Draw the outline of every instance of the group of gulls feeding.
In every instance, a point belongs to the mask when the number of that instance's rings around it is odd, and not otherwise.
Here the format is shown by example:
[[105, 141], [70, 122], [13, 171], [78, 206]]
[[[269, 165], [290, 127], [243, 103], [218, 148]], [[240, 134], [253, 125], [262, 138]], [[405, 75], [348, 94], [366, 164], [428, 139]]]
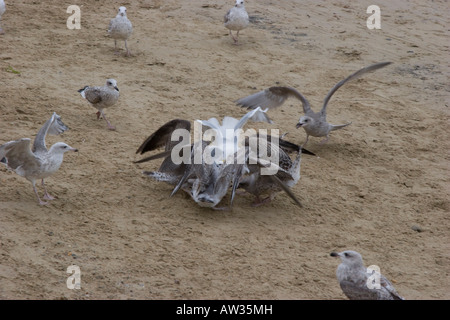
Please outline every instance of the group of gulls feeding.
[[[387, 66], [391, 62], [383, 62], [370, 65], [355, 72], [335, 85], [325, 97], [321, 110], [317, 112], [313, 111], [308, 100], [294, 88], [281, 86], [271, 87], [235, 101], [238, 106], [250, 109], [241, 119], [225, 116], [221, 124], [215, 117], [205, 120], [197, 120], [193, 123], [201, 130], [200, 138], [191, 142], [191, 124], [189, 120], [175, 119], [168, 122], [155, 131], [141, 145], [136, 152], [141, 155], [164, 147], [163, 151], [134, 162], [141, 163], [163, 158], [162, 163], [157, 171], [143, 171], [144, 175], [173, 186], [170, 196], [175, 195], [180, 189], [187, 193], [199, 206], [218, 210], [231, 209], [238, 190], [242, 189], [255, 197], [254, 206], [259, 206], [270, 201], [280, 192], [285, 192], [298, 206], [303, 207], [292, 190], [300, 178], [301, 154], [316, 155], [304, 148], [310, 136], [326, 138], [322, 142], [328, 141], [330, 132], [348, 126], [352, 122], [336, 125], [328, 123], [326, 117], [327, 106], [334, 93], [347, 82], [358, 78], [365, 74]], [[29, 137], [7, 142], [0, 146], [0, 162], [31, 182], [39, 204], [43, 205], [55, 198], [48, 193], [44, 180], [56, 172], [62, 164], [64, 154], [69, 151], [79, 151], [63, 142], [57, 142], [47, 149], [45, 139], [47, 135], [58, 135], [69, 129], [58, 114], [53, 113], [38, 132], [32, 146]], [[374, 273], [364, 267], [361, 255], [354, 251], [345, 251], [338, 253], [332, 251], [331, 256], [341, 258], [336, 274], [340, 285], [344, 293], [349, 299], [388, 300], [404, 300], [396, 291], [391, 282], [382, 275], [378, 274], [380, 288], [372, 289], [366, 284]], [[290, 97], [295, 97], [302, 103], [304, 115], [299, 118], [296, 128], [302, 127], [306, 133], [306, 141], [301, 145], [295, 144], [284, 139], [284, 135], [280, 137], [254, 131], [249, 134], [244, 134], [243, 128], [249, 121], [273, 123], [266, 114], [268, 110], [281, 106]], [[119, 91], [116, 79], [107, 79], [105, 86], [86, 86], [78, 91], [97, 111], [97, 120], [102, 116], [111, 130], [116, 129], [107, 119], [103, 110], [116, 104], [119, 98]], [[236, 0], [235, 6], [228, 11], [224, 18], [224, 24], [236, 44], [238, 44], [239, 31], [247, 27], [249, 20], [243, 0]], [[126, 55], [130, 55], [127, 42], [133, 30], [131, 22], [127, 18], [125, 7], [121, 6], [116, 17], [110, 20], [108, 32], [114, 40], [117, 54], [117, 40], [125, 41]], [[35, 185], [40, 179], [44, 191], [43, 202]], [[220, 206], [228, 192], [231, 188], [228, 206]], [[0, 0], [0, 19], [5, 10], [5, 2]], [[180, 130], [189, 136], [176, 135]], [[208, 138], [207, 131], [215, 138]], [[0, 34], [4, 33], [0, 25]], [[235, 37], [231, 31], [237, 32]]]
[[[324, 141], [328, 140], [330, 132], [351, 124], [333, 125], [326, 121], [326, 108], [331, 97], [338, 89], [350, 80], [356, 79], [366, 73], [377, 70], [390, 64], [389, 61], [370, 65], [355, 72], [335, 85], [326, 95], [321, 111], [316, 113], [312, 110], [308, 101], [301, 93], [291, 87], [271, 87], [247, 97], [236, 100], [235, 104], [252, 109], [239, 120], [231, 117], [225, 117], [221, 125], [215, 117], [208, 120], [197, 120], [201, 125], [214, 131], [216, 137], [213, 141], [197, 140], [197, 145], [173, 139], [172, 135], [179, 128], [191, 133], [191, 124], [188, 120], [175, 119], [165, 124], [149, 136], [138, 149], [136, 153], [141, 154], [164, 147], [165, 151], [135, 162], [140, 163], [161, 158], [165, 158], [158, 171], [144, 171], [144, 174], [157, 180], [175, 185], [171, 197], [180, 189], [186, 191], [199, 206], [216, 208], [230, 187], [232, 190], [229, 208], [231, 208], [237, 189], [241, 188], [255, 196], [255, 206], [271, 201], [278, 192], [284, 191], [301, 207], [300, 201], [296, 198], [291, 189], [300, 179], [301, 153], [315, 155], [304, 149], [310, 135], [317, 137], [327, 137]], [[294, 144], [278, 137], [277, 144], [272, 144], [273, 136], [257, 134], [253, 137], [258, 142], [258, 146], [251, 145], [248, 139], [239, 144], [239, 132], [249, 120], [261, 122], [272, 123], [266, 113], [270, 109], [282, 105], [291, 95], [302, 102], [305, 115], [300, 117], [297, 128], [302, 127], [308, 136], [302, 146]], [[216, 155], [213, 163], [200, 162], [191, 164], [195, 153], [205, 154], [205, 149], [209, 149]], [[190, 161], [176, 164], [173, 159], [175, 147], [177, 152], [183, 150], [183, 158]], [[261, 174], [261, 169], [268, 166], [276, 166], [275, 174]], [[260, 156], [268, 154], [277, 154], [276, 162]], [[240, 156], [245, 161], [227, 161], [230, 156], [235, 160]], [[226, 130], [234, 134], [234, 139], [227, 138]], [[295, 159], [291, 160], [290, 153], [297, 153]], [[264, 142], [265, 150], [259, 147], [261, 142]], [[233, 150], [227, 154], [226, 150]]]
[[[173, 138], [174, 131], [182, 128], [188, 135], [191, 131], [191, 124], [188, 120], [174, 119], [165, 124], [147, 138], [138, 149], [136, 153], [141, 154], [164, 147], [165, 151], [135, 162], [141, 163], [160, 158], [164, 159], [158, 171], [143, 171], [144, 174], [157, 180], [169, 183], [175, 186], [171, 194], [172, 197], [180, 188], [189, 194], [198, 205], [215, 209], [231, 209], [237, 188], [242, 188], [256, 197], [254, 206], [258, 206], [265, 202], [272, 200], [276, 193], [284, 191], [301, 207], [301, 203], [289, 189], [297, 183], [300, 177], [300, 163], [301, 153], [314, 154], [280, 138], [273, 144], [273, 137], [252, 132], [247, 136], [243, 136], [242, 129], [248, 121], [268, 122], [269, 120], [264, 111], [259, 107], [250, 111], [240, 119], [225, 116], [221, 125], [215, 117], [205, 121], [197, 120], [202, 129], [206, 127], [213, 131], [214, 139], [199, 139], [191, 144], [189, 139], [177, 140]], [[231, 194], [229, 207], [216, 207], [231, 188]], [[177, 162], [174, 158], [174, 147], [178, 153], [183, 152], [182, 158], [189, 161]], [[273, 166], [273, 174], [263, 175], [261, 169]], [[289, 156], [288, 152], [297, 152], [297, 157], [293, 162]], [[271, 157], [276, 154], [278, 161], [270, 161], [269, 153]], [[205, 154], [214, 157], [213, 161], [209, 161]], [[197, 151], [199, 155], [197, 162], [196, 157]], [[264, 195], [268, 196], [264, 199], [260, 199]]]

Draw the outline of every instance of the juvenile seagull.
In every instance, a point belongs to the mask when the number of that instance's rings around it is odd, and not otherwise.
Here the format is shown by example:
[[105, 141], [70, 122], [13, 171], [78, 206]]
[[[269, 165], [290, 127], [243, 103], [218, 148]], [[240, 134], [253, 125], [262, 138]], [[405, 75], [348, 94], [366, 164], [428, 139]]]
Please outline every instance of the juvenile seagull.
[[[262, 163], [260, 161], [255, 164], [247, 164], [247, 173], [240, 179], [238, 187], [243, 189], [249, 193], [255, 195], [255, 201], [252, 205], [256, 207], [272, 201], [276, 194], [284, 190], [294, 201], [300, 208], [302, 205], [292, 192], [290, 188], [297, 184], [300, 178], [300, 173], [301, 153], [315, 155], [315, 154], [294, 144], [280, 138], [277, 145], [273, 145], [273, 137], [261, 135], [257, 134], [259, 145], [267, 145], [266, 155], [278, 152], [278, 162], [276, 175], [261, 175], [261, 169]], [[289, 153], [295, 151], [297, 154], [293, 162]], [[258, 158], [264, 160], [264, 156], [261, 155], [261, 151], [258, 147]], [[261, 199], [261, 195], [269, 195], [265, 198]], [[265, 140], [263, 144], [258, 139]]]
[[377, 70], [391, 64], [391, 62], [381, 62], [366, 67], [359, 70], [343, 80], [339, 82], [329, 91], [324, 100], [322, 108], [319, 112], [315, 112], [311, 109], [309, 101], [299, 92], [295, 89], [290, 87], [271, 87], [249, 96], [240, 99], [234, 102], [238, 105], [249, 109], [253, 109], [259, 106], [262, 108], [275, 108], [282, 105], [289, 97], [294, 97], [300, 100], [303, 106], [304, 116], [301, 116], [295, 128], [303, 127], [307, 135], [306, 140], [303, 146], [307, 143], [310, 135], [316, 137], [327, 137], [322, 143], [328, 142], [330, 132], [348, 126], [351, 122], [340, 125], [333, 125], [327, 122], [326, 117], [326, 111], [327, 105], [333, 94], [342, 86], [347, 82], [351, 80], [356, 79], [368, 72]]
[[[249, 17], [244, 5], [244, 0], [236, 0], [235, 6], [228, 11], [224, 17], [224, 25], [229, 31], [230, 36], [233, 38], [235, 44], [239, 43], [238, 42], [239, 31], [247, 27], [249, 22]], [[233, 30], [237, 31], [236, 37], [233, 36], [232, 31]]]
[[[6, 10], [6, 8], [4, 0], [0, 0], [0, 21], [1, 23], [1, 18], [4, 13]], [[4, 34], [4, 32], [0, 24], [0, 34]]]
[[114, 40], [115, 46], [116, 54], [118, 54], [117, 47], [117, 40], [124, 40], [127, 53], [126, 52], [127, 56], [130, 56], [130, 52], [127, 46], [127, 40], [130, 36], [132, 32], [132, 25], [126, 14], [127, 7], [121, 6], [116, 17], [110, 20], [109, 29], [108, 27], [108, 32]]
[[100, 115], [106, 120], [109, 130], [116, 130], [107, 119], [103, 111], [103, 109], [114, 105], [118, 100], [119, 96], [119, 90], [115, 79], [107, 79], [106, 83], [103, 87], [96, 86], [92, 87], [86, 86], [78, 91], [81, 95], [84, 98], [94, 107], [98, 110], [97, 115], [97, 119], [99, 119]]
[[351, 300], [405, 300], [397, 292], [390, 281], [382, 275], [378, 273], [380, 288], [376, 288], [370, 289], [367, 284], [369, 277], [372, 276], [372, 272], [369, 272], [364, 266], [362, 257], [358, 252], [352, 251], [345, 251], [338, 253], [333, 251], [330, 255], [334, 257], [341, 257], [341, 263], [338, 267], [336, 273], [339, 284], [345, 295]]
[[64, 152], [71, 151], [77, 152], [78, 150], [62, 142], [56, 142], [48, 151], [45, 142], [45, 138], [47, 134], [58, 135], [68, 129], [57, 114], [53, 113], [52, 117], [45, 123], [36, 136], [32, 149], [30, 149], [31, 138], [24, 138], [17, 140], [8, 142], [0, 146], [0, 162], [5, 163], [8, 168], [15, 171], [19, 175], [24, 177], [32, 183], [34, 191], [41, 206], [48, 203], [41, 200], [35, 186], [36, 180], [41, 179], [42, 185], [45, 191], [44, 196], [45, 201], [55, 199], [48, 192], [44, 183], [44, 179], [56, 172], [62, 164]]

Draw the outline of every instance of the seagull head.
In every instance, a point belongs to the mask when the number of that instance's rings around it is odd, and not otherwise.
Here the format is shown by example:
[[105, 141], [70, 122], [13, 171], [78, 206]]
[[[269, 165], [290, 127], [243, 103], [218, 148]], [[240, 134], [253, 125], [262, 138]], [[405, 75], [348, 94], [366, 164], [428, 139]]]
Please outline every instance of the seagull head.
[[314, 123], [314, 119], [308, 116], [302, 116], [299, 120], [299, 121], [296, 126], [297, 129], [301, 127], [306, 127], [310, 126]]
[[349, 251], [344, 251], [339, 253], [335, 252], [331, 252], [330, 256], [335, 257], [340, 257], [343, 264], [349, 266], [362, 266], [363, 264], [362, 255], [355, 251], [347, 250]]
[[109, 87], [118, 91], [119, 91], [118, 87], [117, 86], [117, 81], [114, 79], [107, 79], [106, 84]]
[[63, 154], [66, 152], [70, 151], [74, 152], [78, 152], [78, 149], [70, 147], [70, 146], [63, 142], [58, 142], [53, 145], [52, 146], [49, 152], [50, 152], [54, 154]]
[[127, 11], [126, 7], [122, 6], [120, 8], [119, 6], [118, 16], [126, 17], [126, 9]]
[[244, 7], [244, 0], [236, 0], [236, 1], [235, 7], [242, 8], [240, 7]]

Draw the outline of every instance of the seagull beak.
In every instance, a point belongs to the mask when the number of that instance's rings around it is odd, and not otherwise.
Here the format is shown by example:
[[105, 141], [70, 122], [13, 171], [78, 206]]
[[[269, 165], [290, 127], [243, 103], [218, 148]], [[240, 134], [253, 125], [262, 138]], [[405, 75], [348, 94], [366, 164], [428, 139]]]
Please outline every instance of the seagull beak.
[[115, 90], [119, 91], [118, 87], [116, 85], [114, 88]]
[[296, 127], [297, 129], [303, 126], [302, 125], [301, 123], [297, 123]]
[[69, 151], [78, 152], [78, 149], [74, 148], [70, 148], [72, 149], [69, 149]]
[[340, 256], [339, 253], [335, 252], [331, 252], [330, 255], [330, 256], [335, 257], [339, 257]]

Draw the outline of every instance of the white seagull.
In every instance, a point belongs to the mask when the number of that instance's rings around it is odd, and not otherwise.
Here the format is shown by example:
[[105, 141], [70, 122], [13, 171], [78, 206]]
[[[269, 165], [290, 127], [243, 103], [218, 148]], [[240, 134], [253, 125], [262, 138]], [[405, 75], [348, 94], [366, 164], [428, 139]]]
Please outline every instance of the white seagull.
[[[249, 23], [249, 17], [244, 5], [244, 0], [236, 0], [236, 5], [226, 13], [224, 17], [224, 25], [229, 31], [230, 36], [234, 39], [234, 44], [238, 44], [239, 31], [247, 27]], [[232, 30], [237, 31], [236, 37], [233, 37]]]
[[41, 179], [45, 192], [44, 197], [45, 200], [53, 200], [54, 198], [48, 192], [44, 183], [44, 179], [55, 173], [60, 167], [63, 161], [64, 152], [71, 151], [77, 152], [78, 150], [62, 142], [58, 142], [52, 145], [49, 150], [46, 147], [45, 140], [46, 134], [58, 135], [68, 129], [61, 120], [60, 116], [53, 112], [52, 117], [45, 123], [36, 136], [34, 143], [31, 150], [31, 139], [27, 138], [23, 138], [18, 140], [8, 142], [0, 146], [0, 162], [5, 163], [7, 167], [28, 180], [32, 183], [34, 191], [41, 206], [48, 203], [41, 200], [35, 186], [36, 180]]
[[118, 54], [117, 47], [117, 40], [124, 40], [125, 44], [126, 52], [127, 56], [130, 56], [130, 52], [127, 46], [127, 39], [131, 36], [133, 28], [132, 24], [128, 18], [126, 13], [127, 9], [123, 6], [120, 6], [118, 12], [115, 18], [111, 19], [109, 25], [108, 32], [113, 39], [114, 39], [116, 54]]

